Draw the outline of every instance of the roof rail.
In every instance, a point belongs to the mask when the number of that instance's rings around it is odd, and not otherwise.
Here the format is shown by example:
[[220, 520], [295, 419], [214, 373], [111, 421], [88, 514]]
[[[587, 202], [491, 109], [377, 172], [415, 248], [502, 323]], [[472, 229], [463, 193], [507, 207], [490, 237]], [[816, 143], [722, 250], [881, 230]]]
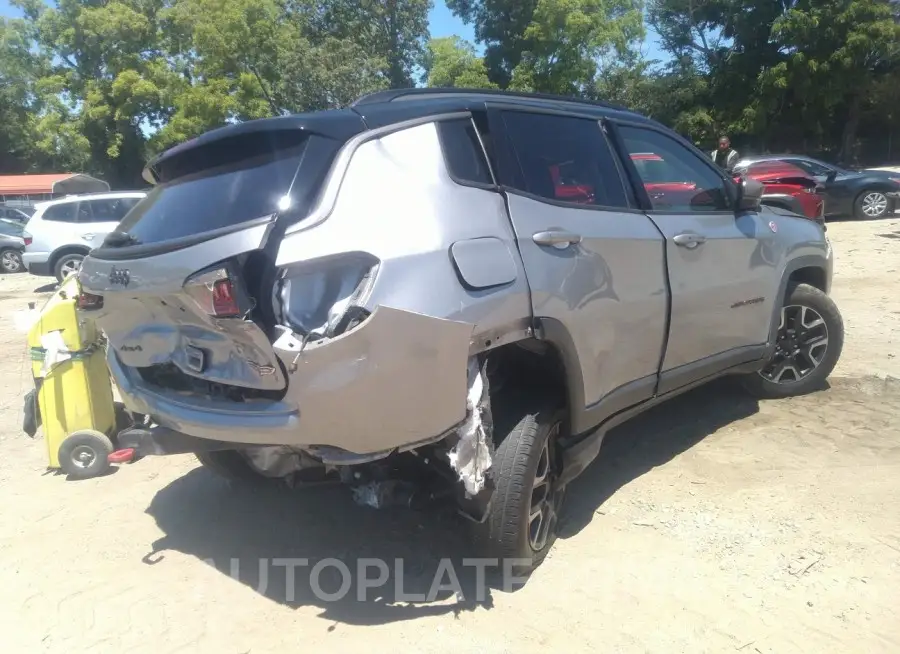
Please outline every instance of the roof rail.
[[610, 103], [599, 101], [593, 101], [575, 97], [550, 94], [487, 89], [442, 87], [433, 88], [418, 88], [394, 89], [379, 91], [362, 96], [352, 103], [351, 107], [373, 104], [390, 102], [404, 96], [417, 96], [424, 99], [430, 96], [439, 97], [443, 95], [484, 95], [574, 103], [617, 110], [632, 113], [630, 109]]

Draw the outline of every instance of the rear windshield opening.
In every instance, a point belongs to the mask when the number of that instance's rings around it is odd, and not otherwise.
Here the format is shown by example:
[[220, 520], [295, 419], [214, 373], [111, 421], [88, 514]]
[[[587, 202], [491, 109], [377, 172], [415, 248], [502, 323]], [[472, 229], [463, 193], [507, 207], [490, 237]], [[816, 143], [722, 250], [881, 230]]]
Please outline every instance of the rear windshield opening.
[[[156, 187], [130, 211], [104, 245], [112, 247], [124, 245], [146, 245], [196, 235], [271, 215], [284, 208], [308, 142], [305, 138], [286, 147], [261, 147], [259, 142], [243, 149], [240, 143], [231, 143], [228, 151], [222, 151], [220, 142], [215, 144], [217, 152], [202, 151], [184, 153], [195, 165], [193, 171]], [[211, 162], [211, 153], [224, 155]], [[185, 170], [185, 161], [179, 161], [181, 170]]]

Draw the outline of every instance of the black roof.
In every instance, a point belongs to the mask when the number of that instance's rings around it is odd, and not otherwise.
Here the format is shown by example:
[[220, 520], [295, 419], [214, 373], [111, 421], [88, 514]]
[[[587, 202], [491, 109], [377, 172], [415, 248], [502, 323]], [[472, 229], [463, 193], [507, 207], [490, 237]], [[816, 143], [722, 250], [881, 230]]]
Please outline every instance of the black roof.
[[255, 120], [217, 128], [167, 150], [148, 163], [144, 171], [144, 179], [149, 182], [170, 176], [163, 173], [162, 168], [178, 169], [180, 161], [198, 149], [212, 145], [214, 150], [225, 146], [224, 139], [255, 139], [264, 135], [274, 139], [279, 134], [294, 133], [298, 130], [344, 141], [361, 132], [396, 123], [443, 113], [484, 109], [486, 102], [582, 113], [593, 116], [617, 116], [638, 122], [655, 123], [646, 117], [613, 104], [555, 95], [482, 89], [436, 88], [413, 88], [381, 91], [363, 96], [346, 108]]
[[469, 98], [476, 97], [493, 99], [500, 98], [507, 100], [535, 100], [553, 103], [577, 104], [587, 106], [599, 107], [621, 111], [630, 111], [625, 108], [615, 104], [598, 101], [593, 101], [580, 98], [541, 93], [523, 92], [493, 89], [484, 89], [444, 87], [431, 87], [425, 88], [391, 89], [368, 94], [356, 100], [350, 107], [357, 107], [371, 104], [401, 100], [406, 100], [432, 98]]

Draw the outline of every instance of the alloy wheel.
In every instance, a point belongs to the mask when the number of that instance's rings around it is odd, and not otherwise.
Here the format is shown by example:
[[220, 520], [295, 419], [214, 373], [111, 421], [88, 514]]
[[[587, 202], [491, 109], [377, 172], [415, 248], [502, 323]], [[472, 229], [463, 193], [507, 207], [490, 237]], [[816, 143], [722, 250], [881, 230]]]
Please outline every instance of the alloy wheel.
[[2, 254], [2, 258], [0, 258], [0, 263], [4, 272], [12, 273], [19, 272], [22, 267], [22, 261], [20, 257], [17, 253], [11, 251], [7, 251]]
[[774, 383], [787, 384], [798, 382], [806, 377], [821, 364], [827, 352], [829, 337], [827, 325], [822, 316], [813, 308], [801, 305], [791, 305], [783, 307], [777, 336], [774, 356], [764, 369], [759, 372], [762, 377]]
[[538, 463], [532, 488], [530, 510], [528, 522], [528, 533], [529, 545], [533, 551], [538, 552], [546, 547], [548, 540], [555, 530], [564, 490], [557, 488], [557, 469], [554, 453], [554, 442], [559, 430], [558, 423], [551, 430], [544, 442]]
[[884, 193], [876, 192], [869, 192], [864, 197], [862, 203], [862, 210], [865, 215], [869, 217], [874, 218], [882, 216], [886, 211], [888, 203], [887, 198]]
[[80, 269], [81, 265], [81, 261], [79, 260], [70, 259], [61, 266], [60, 271], [64, 279], [68, 278], [70, 275], [78, 273]]

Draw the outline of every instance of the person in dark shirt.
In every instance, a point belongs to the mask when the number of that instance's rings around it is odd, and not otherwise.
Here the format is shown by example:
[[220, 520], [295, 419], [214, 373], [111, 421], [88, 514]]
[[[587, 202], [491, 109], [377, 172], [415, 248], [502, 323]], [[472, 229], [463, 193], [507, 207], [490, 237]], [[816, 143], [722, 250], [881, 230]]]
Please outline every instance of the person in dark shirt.
[[723, 135], [719, 138], [718, 145], [718, 149], [711, 153], [711, 157], [718, 166], [732, 173], [735, 164], [737, 163], [739, 156], [737, 151], [731, 147], [731, 143], [728, 136]]

